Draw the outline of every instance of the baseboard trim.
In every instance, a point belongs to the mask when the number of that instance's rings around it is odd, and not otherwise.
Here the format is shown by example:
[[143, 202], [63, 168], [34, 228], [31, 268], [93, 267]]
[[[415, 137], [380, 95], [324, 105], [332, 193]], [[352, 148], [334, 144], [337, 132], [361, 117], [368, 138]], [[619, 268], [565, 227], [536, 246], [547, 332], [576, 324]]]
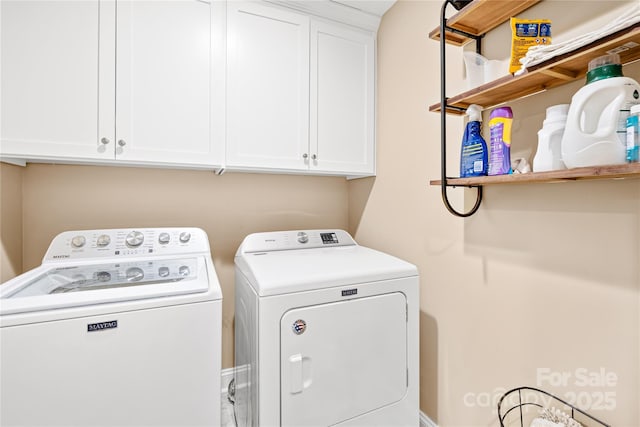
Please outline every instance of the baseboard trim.
[[[226, 368], [221, 371], [221, 396], [223, 399], [227, 399], [228, 388], [229, 382], [233, 379], [234, 375], [234, 368]], [[419, 422], [421, 427], [438, 427], [436, 423], [428, 416], [424, 412], [420, 411]]]
[[428, 416], [424, 413], [425, 412], [420, 411], [420, 427], [438, 427], [436, 423]]

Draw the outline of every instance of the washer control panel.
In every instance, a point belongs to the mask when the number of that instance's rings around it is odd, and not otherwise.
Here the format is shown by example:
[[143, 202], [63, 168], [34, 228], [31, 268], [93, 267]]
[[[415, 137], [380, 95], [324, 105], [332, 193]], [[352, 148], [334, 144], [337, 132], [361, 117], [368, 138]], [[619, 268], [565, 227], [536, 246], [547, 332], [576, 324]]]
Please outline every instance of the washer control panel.
[[88, 259], [112, 257], [131, 257], [165, 255], [176, 255], [188, 253], [209, 253], [209, 246], [205, 231], [198, 228], [139, 228], [135, 229], [114, 229], [71, 231], [61, 233], [53, 240], [42, 262], [53, 262], [74, 259]]
[[180, 259], [170, 259], [100, 263], [96, 264], [55, 267], [22, 288], [18, 292], [11, 294], [11, 298], [63, 293], [70, 293], [104, 289], [128, 287], [179, 282], [197, 279], [198, 267], [198, 258], [184, 258]]
[[299, 231], [269, 232], [252, 234], [246, 237], [241, 246], [239, 252], [249, 253], [313, 248], [343, 246], [352, 246], [357, 244], [348, 233], [342, 230], [301, 230]]

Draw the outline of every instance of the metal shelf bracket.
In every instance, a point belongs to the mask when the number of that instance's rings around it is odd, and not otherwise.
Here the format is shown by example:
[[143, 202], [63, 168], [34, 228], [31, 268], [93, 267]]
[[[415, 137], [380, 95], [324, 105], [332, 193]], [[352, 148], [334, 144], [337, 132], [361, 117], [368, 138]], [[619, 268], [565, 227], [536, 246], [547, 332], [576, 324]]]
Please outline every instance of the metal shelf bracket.
[[482, 36], [477, 36], [458, 31], [446, 26], [447, 21], [445, 16], [446, 8], [450, 4], [457, 8], [454, 0], [445, 0], [441, 8], [440, 31], [440, 61], [441, 89], [441, 189], [442, 199], [447, 210], [454, 215], [460, 217], [468, 217], [474, 214], [479, 208], [482, 200], [483, 190], [482, 186], [472, 186], [476, 191], [476, 200], [474, 206], [467, 212], [459, 212], [451, 205], [448, 199], [447, 190], [449, 186], [447, 182], [446, 163], [446, 119], [448, 98], [446, 96], [446, 67], [445, 48], [446, 44], [445, 33], [447, 31], [457, 32], [476, 40], [476, 52], [480, 54], [481, 48], [481, 40]]

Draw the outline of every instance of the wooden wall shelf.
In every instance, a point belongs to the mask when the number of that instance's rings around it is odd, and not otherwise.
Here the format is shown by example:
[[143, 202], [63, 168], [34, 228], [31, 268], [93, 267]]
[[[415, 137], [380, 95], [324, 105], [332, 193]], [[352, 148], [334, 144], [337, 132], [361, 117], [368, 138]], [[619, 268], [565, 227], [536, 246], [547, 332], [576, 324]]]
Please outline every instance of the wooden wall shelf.
[[[524, 74], [516, 77], [509, 75], [449, 98], [446, 105], [464, 109], [447, 109], [447, 113], [459, 115], [464, 114], [464, 110], [471, 104], [477, 104], [485, 108], [489, 108], [494, 106], [571, 82], [583, 78], [586, 74], [589, 61], [614, 49], [626, 49], [618, 52], [624, 65], [640, 59], [640, 22], [630, 27], [617, 32], [568, 53], [554, 58], [532, 67]], [[428, 111], [439, 112], [442, 106], [438, 103], [430, 106]]]
[[[588, 70], [588, 63], [595, 58], [614, 52], [619, 54], [623, 65], [640, 60], [640, 22], [583, 46], [528, 68], [524, 74], [518, 76], [508, 75], [452, 97], [446, 96], [446, 43], [461, 46], [472, 40], [476, 42], [476, 52], [481, 53], [481, 36], [520, 12], [536, 4], [542, 0], [474, 0], [447, 20], [446, 7], [453, 3], [449, 0], [444, 0], [440, 16], [440, 26], [429, 33], [429, 37], [440, 42], [440, 102], [429, 106], [429, 111], [439, 113], [441, 117], [441, 178], [429, 183], [441, 187], [442, 199], [448, 211], [457, 217], [468, 217], [476, 213], [482, 203], [484, 185], [560, 182], [582, 180], [640, 178], [640, 163], [581, 168], [548, 172], [466, 178], [449, 178], [446, 169], [447, 161], [446, 114], [464, 115], [470, 104], [476, 104], [485, 109], [493, 107], [584, 78]], [[463, 212], [456, 210], [449, 202], [447, 192], [448, 187], [471, 187], [476, 189], [476, 200], [471, 208]], [[444, 41], [440, 37], [440, 28], [445, 28]]]
[[[640, 178], [640, 163], [630, 163], [630, 164], [577, 168], [547, 172], [543, 172], [520, 174], [488, 176], [465, 178], [447, 178], [447, 186], [458, 186], [465, 187], [504, 184], [533, 183], [544, 183], [570, 181], [585, 180], [619, 179], [628, 178]], [[441, 180], [432, 180], [429, 185], [441, 185]]]
[[[447, 21], [447, 26], [473, 35], [480, 36], [495, 28], [505, 21], [541, 1], [542, 0], [474, 0], [474, 1], [449, 18]], [[473, 39], [456, 33], [447, 32], [445, 38], [447, 43], [459, 46], [462, 46]], [[430, 38], [436, 40], [440, 40], [440, 27], [437, 27], [428, 34]]]

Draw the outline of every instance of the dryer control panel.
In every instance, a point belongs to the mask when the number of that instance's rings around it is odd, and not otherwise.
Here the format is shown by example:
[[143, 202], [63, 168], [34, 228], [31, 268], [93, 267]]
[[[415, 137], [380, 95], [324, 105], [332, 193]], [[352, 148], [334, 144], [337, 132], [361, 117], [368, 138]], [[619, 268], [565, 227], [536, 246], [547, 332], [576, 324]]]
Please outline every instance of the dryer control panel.
[[248, 253], [291, 250], [310, 248], [332, 247], [339, 246], [353, 246], [357, 244], [350, 235], [344, 230], [298, 230], [294, 231], [268, 232], [252, 234], [246, 237], [237, 253]]
[[76, 259], [84, 259], [132, 257], [174, 255], [193, 253], [203, 253], [207, 254], [210, 252], [208, 240], [205, 232], [198, 228], [149, 228], [88, 230], [63, 232], [54, 238], [42, 262], [55, 262]]

